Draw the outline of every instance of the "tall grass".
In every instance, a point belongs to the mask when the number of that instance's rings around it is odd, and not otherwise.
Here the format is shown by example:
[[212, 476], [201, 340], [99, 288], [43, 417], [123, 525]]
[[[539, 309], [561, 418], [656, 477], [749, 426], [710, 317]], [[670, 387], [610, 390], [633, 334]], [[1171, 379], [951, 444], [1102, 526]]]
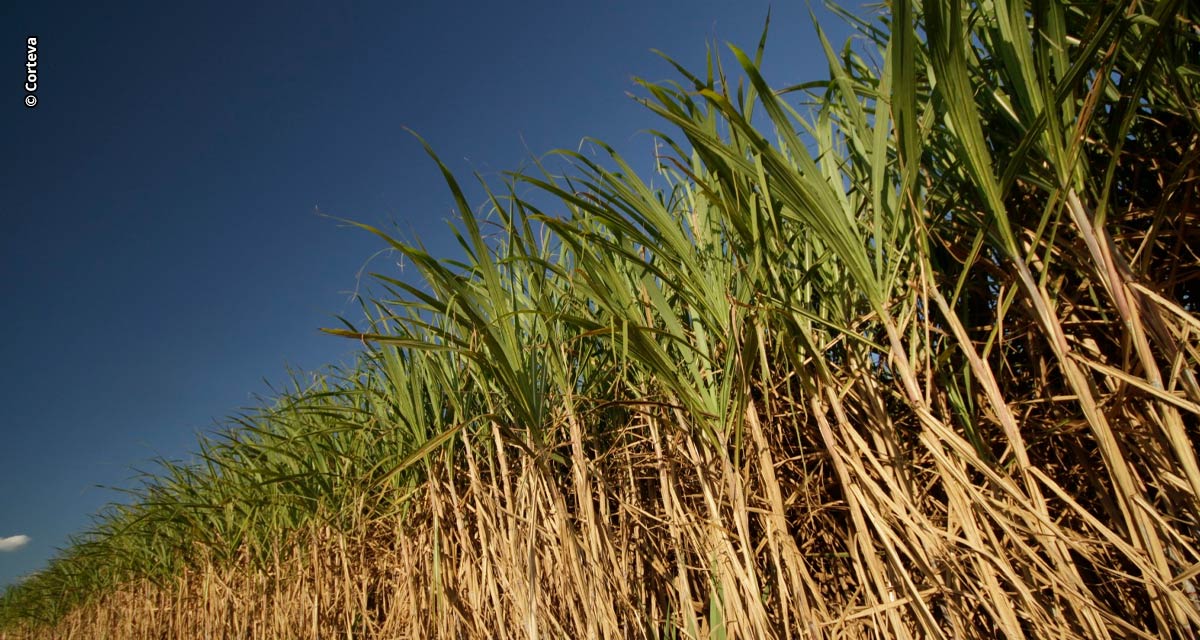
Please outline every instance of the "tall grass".
[[368, 226], [420, 271], [419, 285], [378, 273], [378, 296], [363, 305], [366, 321], [329, 331], [364, 343], [358, 364], [286, 393], [200, 445], [199, 464], [161, 462], [127, 504], [113, 507], [42, 572], [6, 592], [0, 604], [0, 627], [29, 638], [676, 637], [1195, 637], [1200, 630], [1198, 413], [1200, 234], [1200, 12], [1194, 2], [896, 1], [880, 20], [850, 19], [859, 36], [839, 50], [820, 37], [831, 69], [827, 80], [773, 91], [759, 72], [764, 46], [713, 57], [699, 75], [679, 67], [680, 83], [644, 84], [644, 104], [666, 124], [654, 187], [600, 141], [604, 161], [564, 151], [572, 172], [512, 174], [477, 216], [448, 170], [444, 173], [459, 212], [461, 257], [443, 260]]

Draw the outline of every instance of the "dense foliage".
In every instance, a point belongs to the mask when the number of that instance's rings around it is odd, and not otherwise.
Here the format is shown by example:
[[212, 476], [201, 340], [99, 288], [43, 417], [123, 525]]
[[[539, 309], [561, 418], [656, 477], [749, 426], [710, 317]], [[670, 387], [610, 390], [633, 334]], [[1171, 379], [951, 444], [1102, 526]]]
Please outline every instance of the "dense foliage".
[[606, 162], [565, 151], [573, 172], [513, 175], [479, 216], [446, 173], [460, 216], [461, 257], [443, 260], [373, 229], [422, 274], [419, 284], [377, 274], [381, 295], [363, 304], [368, 324], [330, 331], [364, 342], [359, 364], [298, 388], [201, 444], [200, 464], [161, 463], [127, 504], [115, 506], [51, 565], [2, 596], [0, 627], [32, 637], [517, 637], [541, 633], [577, 637], [1195, 637], [1200, 631], [1200, 470], [1195, 453], [1200, 410], [1200, 7], [1187, 2], [896, 0], [882, 19], [851, 19], [860, 37], [838, 51], [821, 37], [831, 65], [829, 79], [775, 92], [758, 73], [763, 52], [731, 48], [729, 75], [716, 55], [699, 76], [680, 68], [681, 83], [644, 84], [646, 105], [664, 122], [662, 168], [650, 183], [598, 141]]

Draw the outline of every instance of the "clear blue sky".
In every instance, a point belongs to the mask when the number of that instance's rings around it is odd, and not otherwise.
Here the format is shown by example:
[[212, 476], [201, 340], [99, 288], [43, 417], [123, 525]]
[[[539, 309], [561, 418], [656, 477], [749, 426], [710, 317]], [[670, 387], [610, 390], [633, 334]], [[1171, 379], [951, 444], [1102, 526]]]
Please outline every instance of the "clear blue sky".
[[[28, 545], [0, 553], [0, 587], [41, 565], [104, 504], [121, 496], [105, 487], [128, 486], [133, 468], [156, 456], [183, 458], [194, 449], [195, 438], [267, 391], [265, 382], [286, 383], [288, 366], [309, 370], [348, 359], [356, 344], [317, 332], [357, 309], [348, 301], [359, 271], [382, 245], [376, 238], [317, 215], [314, 209], [418, 235], [437, 255], [454, 255], [444, 221], [452, 216], [450, 198], [435, 168], [403, 126], [422, 134], [466, 183], [474, 170], [491, 176], [522, 165], [529, 153], [576, 146], [584, 136], [600, 137], [648, 167], [652, 144], [642, 130], [663, 125], [627, 97], [634, 75], [656, 80], [676, 78], [672, 69], [649, 50], [657, 47], [699, 71], [708, 38], [754, 48], [770, 3], [764, 0], [611, 0], [587, 2], [391, 2], [368, 5], [335, 0], [326, 2], [117, 4], [8, 1], [0, 10], [0, 132], [4, 150], [0, 192], [0, 537], [30, 536]], [[765, 71], [776, 87], [826, 76], [826, 68], [803, 2], [776, 3]], [[25, 108], [26, 37], [37, 36], [39, 105]], [[385, 255], [371, 262], [372, 269], [393, 272]], [[826, 22], [839, 44], [846, 29]]]

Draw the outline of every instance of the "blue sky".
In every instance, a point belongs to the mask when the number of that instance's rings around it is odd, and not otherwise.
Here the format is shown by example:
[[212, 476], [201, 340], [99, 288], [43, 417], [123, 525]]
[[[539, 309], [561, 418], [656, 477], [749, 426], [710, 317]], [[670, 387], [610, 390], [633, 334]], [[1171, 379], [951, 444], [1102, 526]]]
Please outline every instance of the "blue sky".
[[[91, 4], [12, 2], [0, 7], [0, 131], [5, 151], [0, 179], [0, 364], [0, 587], [40, 566], [118, 492], [151, 457], [185, 458], [203, 432], [287, 378], [288, 367], [308, 370], [347, 360], [357, 345], [318, 332], [357, 311], [350, 299], [361, 268], [397, 273], [378, 239], [316, 214], [317, 210], [418, 236], [438, 256], [456, 255], [444, 222], [452, 217], [451, 199], [435, 167], [404, 126], [421, 133], [465, 183], [473, 171], [492, 177], [526, 163], [530, 153], [577, 146], [586, 135], [603, 139], [647, 167], [653, 142], [642, 130], [663, 126], [628, 97], [635, 75], [652, 80], [675, 79], [673, 70], [649, 50], [657, 47], [698, 71], [711, 38], [753, 49], [769, 6], [767, 1], [607, 0], [603, 2], [398, 2], [370, 5], [333, 2]], [[765, 75], [775, 87], [825, 77], [826, 67], [803, 2], [774, 6]], [[38, 40], [38, 106], [25, 108], [26, 42], [30, 35]], [[835, 44], [845, 39], [845, 28], [826, 20]]]

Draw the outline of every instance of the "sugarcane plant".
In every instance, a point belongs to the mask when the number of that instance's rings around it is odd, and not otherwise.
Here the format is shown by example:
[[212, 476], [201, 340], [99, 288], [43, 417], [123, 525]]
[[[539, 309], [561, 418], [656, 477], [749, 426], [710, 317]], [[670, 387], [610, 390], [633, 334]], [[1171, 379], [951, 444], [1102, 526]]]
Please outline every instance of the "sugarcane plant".
[[357, 363], [296, 384], [202, 441], [194, 461], [163, 461], [44, 570], [6, 591], [0, 603], [0, 627], [30, 637], [538, 637], [1196, 637], [1200, 632], [1200, 466], [1195, 455], [1200, 409], [1200, 7], [1187, 1], [895, 0], [876, 17], [838, 10], [856, 36], [838, 48], [816, 26], [829, 77], [776, 89], [761, 75], [768, 30], [753, 49], [714, 50], [699, 74], [676, 64], [678, 82], [642, 83], [640, 100], [659, 121], [657, 171], [645, 177], [604, 142], [590, 141], [592, 153], [558, 152], [496, 185], [480, 180], [486, 201], [477, 209], [434, 151], [458, 213], [459, 257], [443, 258], [367, 224], [417, 275], [379, 273], [359, 318], [327, 331], [363, 344]]

